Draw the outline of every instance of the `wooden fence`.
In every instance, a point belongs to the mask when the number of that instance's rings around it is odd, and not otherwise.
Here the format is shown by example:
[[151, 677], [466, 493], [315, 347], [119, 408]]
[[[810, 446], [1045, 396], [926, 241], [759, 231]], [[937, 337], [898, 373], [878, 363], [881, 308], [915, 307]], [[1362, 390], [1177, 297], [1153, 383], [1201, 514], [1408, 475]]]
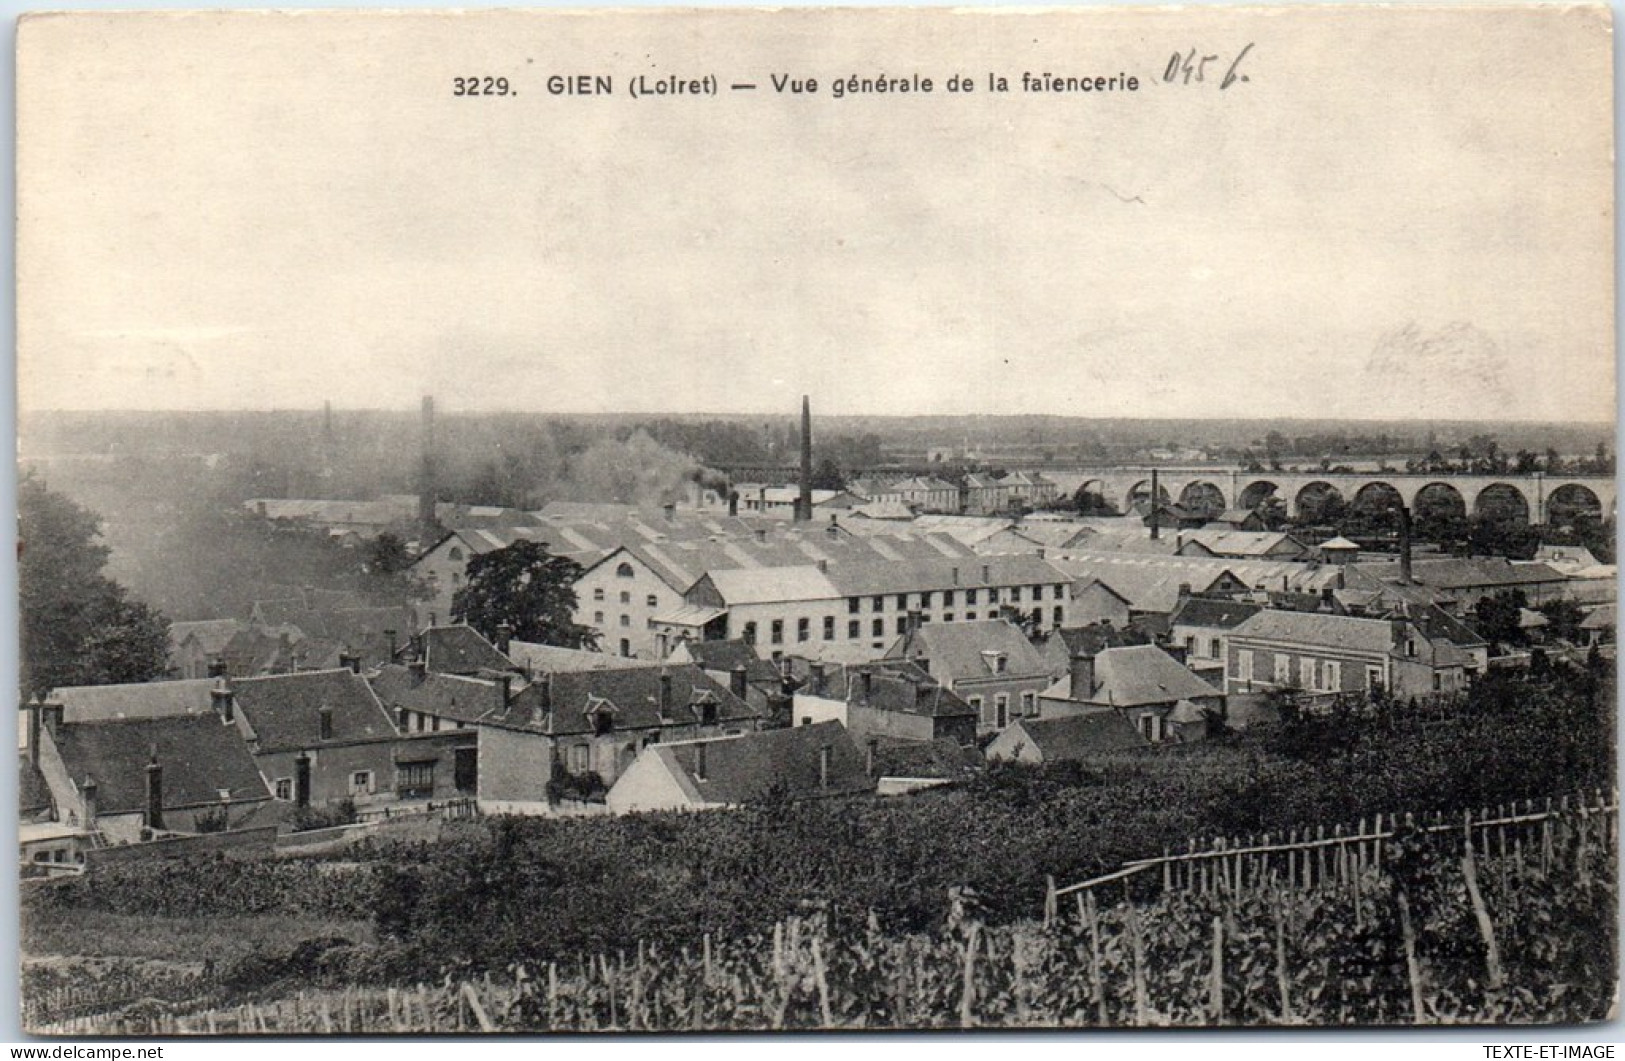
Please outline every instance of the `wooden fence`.
[[1315, 889], [1349, 883], [1371, 866], [1380, 864], [1388, 846], [1398, 841], [1424, 843], [1436, 850], [1449, 846], [1488, 858], [1537, 859], [1545, 871], [1554, 857], [1555, 835], [1561, 830], [1570, 830], [1579, 844], [1595, 843], [1612, 852], [1618, 848], [1618, 790], [1606, 793], [1601, 790], [1553, 799], [1519, 801], [1456, 815], [1429, 813], [1380, 814], [1350, 826], [1339, 825], [1241, 838], [1190, 839], [1186, 852], [1167, 851], [1160, 857], [1126, 862], [1118, 871], [1057, 889], [1051, 877], [1046, 896], [1045, 918], [1055, 918], [1059, 899], [1121, 885], [1124, 897], [1141, 898], [1170, 891], [1238, 893], [1278, 888]]

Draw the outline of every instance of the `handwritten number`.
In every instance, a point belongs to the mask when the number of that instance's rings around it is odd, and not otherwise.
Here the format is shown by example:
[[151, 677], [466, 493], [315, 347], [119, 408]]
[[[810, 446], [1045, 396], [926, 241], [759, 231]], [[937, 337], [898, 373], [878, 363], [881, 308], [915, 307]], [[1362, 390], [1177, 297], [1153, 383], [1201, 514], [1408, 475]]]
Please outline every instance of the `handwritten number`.
[[[1206, 71], [1208, 64], [1217, 62], [1222, 58], [1216, 54], [1200, 55], [1193, 47], [1188, 53], [1177, 52], [1172, 55], [1164, 69], [1163, 83], [1187, 85], [1206, 82]], [[1238, 81], [1245, 82], [1250, 78], [1239, 72], [1242, 61], [1254, 47], [1253, 43], [1248, 43], [1230, 63], [1219, 86], [1221, 90], [1229, 88]]]
[[1221, 90], [1227, 89], [1238, 80], [1243, 81], [1249, 80], [1246, 76], [1238, 74], [1238, 69], [1242, 61], [1253, 48], [1253, 43], [1249, 42], [1241, 51], [1230, 65], [1220, 86]]

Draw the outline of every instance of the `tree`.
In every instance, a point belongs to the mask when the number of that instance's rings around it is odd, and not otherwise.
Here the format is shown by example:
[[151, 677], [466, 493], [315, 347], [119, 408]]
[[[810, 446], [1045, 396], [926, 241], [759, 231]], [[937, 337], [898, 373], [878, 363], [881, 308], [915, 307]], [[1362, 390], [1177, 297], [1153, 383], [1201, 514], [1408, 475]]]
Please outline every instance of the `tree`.
[[841, 491], [847, 487], [840, 467], [832, 460], [824, 457], [814, 469], [811, 482], [812, 489]]
[[412, 575], [411, 570], [413, 558], [404, 541], [395, 534], [384, 532], [370, 543], [363, 566], [368, 592], [377, 599], [394, 603], [429, 599], [434, 593], [423, 580]]
[[1512, 590], [1481, 598], [1476, 604], [1474, 610], [1475, 626], [1479, 634], [1491, 643], [1505, 645], [1519, 645], [1528, 643], [1527, 635], [1520, 625], [1521, 611], [1527, 607], [1527, 599], [1522, 591]]
[[167, 622], [160, 614], [128, 596], [125, 588], [102, 574], [111, 550], [100, 539], [100, 519], [65, 496], [51, 491], [31, 473], [19, 483], [19, 601], [22, 645], [21, 674], [24, 698], [38, 698], [57, 686], [146, 681], [163, 676], [167, 663]]
[[596, 641], [598, 632], [572, 621], [577, 602], [574, 586], [583, 569], [574, 560], [550, 554], [542, 543], [521, 540], [506, 548], [470, 558], [467, 567], [467, 584], [455, 594], [452, 607], [453, 619], [467, 623], [492, 642], [498, 642], [504, 625], [520, 640], [573, 648], [591, 648]]

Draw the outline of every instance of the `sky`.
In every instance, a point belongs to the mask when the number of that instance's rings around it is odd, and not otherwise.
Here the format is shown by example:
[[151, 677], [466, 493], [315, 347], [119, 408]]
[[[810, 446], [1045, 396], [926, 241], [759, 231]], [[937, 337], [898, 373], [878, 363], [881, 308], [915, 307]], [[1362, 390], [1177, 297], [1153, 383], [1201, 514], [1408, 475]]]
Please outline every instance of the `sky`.
[[[1238, 11], [556, 13], [38, 16], [20, 28], [18, 318], [21, 409], [412, 408], [422, 393], [457, 411], [785, 412], [806, 392], [829, 414], [1045, 413], [1105, 417], [1291, 417], [1613, 421], [1615, 400], [1611, 41], [1602, 9], [1318, 9]], [[1138, 92], [1022, 93], [1021, 72], [1139, 77]], [[720, 96], [631, 100], [626, 90], [634, 74], [718, 78]], [[931, 75], [935, 92], [832, 98], [833, 79]], [[552, 97], [545, 79], [556, 72], [612, 75], [612, 97]], [[1165, 83], [1171, 53], [1217, 54], [1202, 84]], [[510, 97], [453, 97], [453, 77], [505, 75]], [[773, 93], [772, 73], [819, 79], [812, 96]], [[976, 92], [944, 91], [954, 72], [972, 75]], [[988, 92], [989, 71], [1012, 78], [1011, 93]], [[1216, 84], [1248, 43], [1231, 86]]]

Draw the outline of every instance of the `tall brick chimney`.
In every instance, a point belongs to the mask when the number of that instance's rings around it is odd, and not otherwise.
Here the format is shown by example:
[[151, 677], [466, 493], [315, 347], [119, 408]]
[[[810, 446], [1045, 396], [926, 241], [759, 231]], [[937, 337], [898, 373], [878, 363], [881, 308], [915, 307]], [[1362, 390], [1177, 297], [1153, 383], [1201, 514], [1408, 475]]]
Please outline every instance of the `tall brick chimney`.
[[432, 543], [428, 539], [436, 525], [436, 502], [437, 488], [434, 455], [434, 399], [430, 396], [423, 396], [421, 410], [421, 448], [419, 484], [418, 519], [421, 529], [422, 538], [420, 544], [425, 549]]
[[801, 421], [800, 486], [800, 497], [796, 515], [797, 521], [810, 521], [813, 517], [812, 484], [812, 440], [809, 396], [803, 395]]
[[1160, 517], [1159, 511], [1160, 495], [1159, 472], [1154, 467], [1151, 474], [1150, 503], [1151, 526], [1150, 535], [1151, 540], [1158, 540]]

